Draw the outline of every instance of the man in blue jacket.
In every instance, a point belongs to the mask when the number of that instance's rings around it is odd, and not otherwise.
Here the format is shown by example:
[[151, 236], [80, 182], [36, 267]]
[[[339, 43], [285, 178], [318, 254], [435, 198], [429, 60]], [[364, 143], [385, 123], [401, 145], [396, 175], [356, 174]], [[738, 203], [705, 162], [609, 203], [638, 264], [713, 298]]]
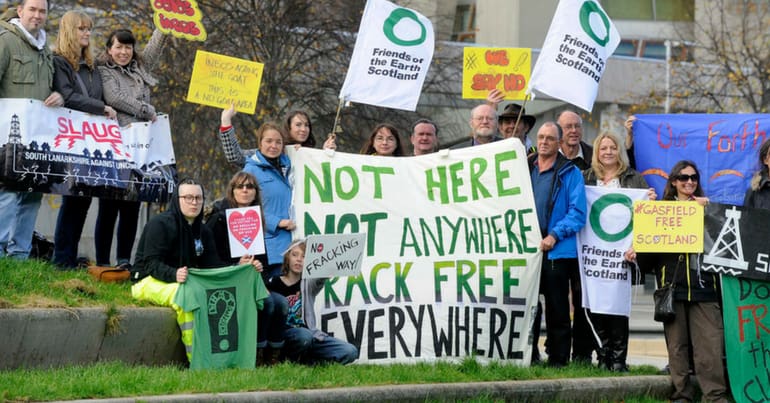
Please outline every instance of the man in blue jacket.
[[[536, 139], [537, 153], [529, 159], [531, 177], [538, 219], [543, 239], [540, 246], [543, 253], [541, 272], [540, 292], [544, 295], [546, 306], [547, 350], [549, 366], [565, 366], [569, 361], [572, 336], [579, 337], [591, 337], [585, 334], [573, 334], [570, 321], [570, 279], [579, 278], [579, 266], [577, 256], [576, 235], [584, 225], [586, 220], [586, 201], [584, 180], [580, 171], [572, 162], [559, 153], [559, 145], [563, 135], [562, 129], [555, 122], [545, 122], [538, 130]], [[575, 328], [579, 328], [579, 320], [586, 324], [586, 317], [583, 312], [580, 301], [581, 295], [579, 284], [573, 282], [572, 295], [575, 312]], [[538, 360], [537, 345], [540, 324], [538, 314], [535, 325], [533, 360]]]

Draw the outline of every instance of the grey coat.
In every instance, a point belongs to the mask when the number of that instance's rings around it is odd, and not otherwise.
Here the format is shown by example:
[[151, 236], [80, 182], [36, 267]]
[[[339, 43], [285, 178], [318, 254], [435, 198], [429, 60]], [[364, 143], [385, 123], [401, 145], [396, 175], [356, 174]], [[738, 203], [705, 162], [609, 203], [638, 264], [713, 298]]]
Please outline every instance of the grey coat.
[[151, 38], [142, 53], [143, 62], [141, 66], [136, 60], [132, 60], [127, 66], [119, 66], [111, 61], [107, 61], [99, 67], [102, 78], [105, 102], [116, 110], [120, 126], [125, 126], [133, 122], [151, 120], [156, 113], [156, 109], [150, 102], [151, 87], [157, 84], [157, 80], [149, 74], [159, 63], [163, 48], [168, 37], [156, 28]]

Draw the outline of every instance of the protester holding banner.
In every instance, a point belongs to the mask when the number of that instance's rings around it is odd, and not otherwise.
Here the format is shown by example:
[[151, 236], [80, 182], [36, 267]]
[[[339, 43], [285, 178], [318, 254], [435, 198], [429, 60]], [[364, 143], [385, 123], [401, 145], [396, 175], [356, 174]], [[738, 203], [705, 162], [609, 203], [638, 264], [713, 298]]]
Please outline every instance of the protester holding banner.
[[[44, 27], [47, 19], [48, 4], [46, 0], [24, 0], [15, 8], [9, 7], [0, 17], [0, 98], [27, 98], [41, 100], [46, 107], [61, 106], [65, 103], [60, 93], [52, 91], [53, 71], [52, 56], [47, 44]], [[28, 259], [32, 246], [32, 237], [42, 194], [37, 192], [16, 191], [3, 186], [0, 189], [0, 220], [3, 224], [0, 228], [0, 257], [9, 256], [19, 259]]]
[[[701, 253], [639, 253], [637, 257], [633, 250], [626, 254], [627, 259], [638, 258], [641, 268], [654, 270], [658, 287], [663, 287], [673, 282], [675, 319], [664, 324], [664, 329], [669, 359], [670, 374], [674, 388], [671, 400], [694, 401], [694, 388], [690, 380], [690, 364], [689, 351], [692, 350], [695, 376], [706, 401], [727, 402], [726, 378], [722, 360], [724, 353], [724, 331], [720, 301], [720, 282], [717, 274], [703, 271], [701, 265]], [[700, 172], [692, 161], [683, 160], [676, 163], [669, 174], [662, 199], [686, 202], [696, 202], [702, 205], [709, 204], [700, 183]]]
[[457, 149], [479, 145], [487, 144], [496, 141], [503, 140], [498, 134], [497, 112], [495, 108], [487, 104], [483, 104], [477, 106], [471, 110], [471, 117], [469, 123], [471, 130], [471, 138], [467, 140], [454, 145], [450, 149]]
[[[613, 134], [605, 132], [598, 135], [593, 144], [593, 152], [591, 167], [583, 172], [584, 179], [587, 186], [595, 186], [611, 188], [625, 188], [648, 189], [648, 196], [649, 200], [655, 200], [657, 196], [654, 189], [649, 187], [642, 175], [629, 167], [628, 157], [618, 138]], [[599, 339], [598, 360], [599, 367], [614, 371], [627, 372], [626, 358], [628, 352], [629, 316], [601, 313], [591, 311], [589, 318]], [[626, 296], [630, 295], [631, 280], [629, 275], [628, 281], [611, 283], [625, 288], [627, 292], [617, 294]], [[583, 281], [583, 286], [589, 293], [592, 283], [588, 281]], [[606, 293], [620, 290], [609, 290], [605, 288], [599, 292]]]
[[342, 364], [348, 364], [356, 360], [359, 354], [358, 349], [349, 343], [330, 336], [317, 328], [314, 306], [315, 298], [322, 288], [327, 279], [323, 278], [309, 279], [302, 280], [306, 245], [304, 241], [299, 240], [292, 243], [284, 254], [281, 275], [273, 277], [268, 280], [267, 286], [271, 293], [279, 293], [287, 298], [289, 305], [289, 312], [286, 323], [285, 330], [286, 344], [284, 350], [284, 354], [288, 360], [305, 364], [316, 364], [328, 362], [334, 362]]
[[[262, 205], [260, 191], [256, 178], [250, 173], [240, 171], [233, 176], [228, 185], [225, 198], [214, 203], [213, 208], [207, 217], [205, 224], [213, 234], [220, 260], [233, 265], [243, 262], [254, 262], [259, 259], [259, 269], [268, 262], [263, 254], [258, 258], [251, 256], [245, 256], [233, 258], [229, 243], [228, 225], [226, 214], [226, 209]], [[288, 308], [285, 298], [273, 292], [263, 302], [263, 307], [257, 313], [257, 358], [258, 364], [273, 364], [278, 362], [279, 355], [284, 343], [283, 330]]]
[[[163, 48], [168, 38], [159, 29], [155, 29], [152, 36], [141, 54], [135, 50], [136, 39], [131, 31], [126, 29], [116, 29], [107, 38], [105, 52], [101, 57], [99, 69], [104, 83], [104, 97], [106, 102], [117, 110], [118, 123], [123, 127], [135, 122], [157, 120], [156, 109], [150, 102], [151, 87], [157, 84], [157, 80], [149, 72], [159, 65]], [[126, 267], [130, 266], [131, 254], [136, 234], [140, 202], [125, 200], [113, 200], [99, 199], [99, 209], [95, 229], [95, 245], [97, 265], [109, 267], [113, 235], [116, 221], [120, 217], [117, 232], [117, 243], [116, 258], [118, 266]]]
[[770, 149], [770, 139], [764, 141], [760, 148], [758, 153], [760, 169], [756, 172], [752, 178], [750, 187], [747, 191], [745, 196], [743, 206], [748, 207], [770, 209], [770, 157], [768, 156]]
[[437, 136], [438, 132], [438, 128], [434, 121], [422, 118], [414, 122], [412, 126], [412, 131], [410, 135], [410, 141], [413, 147], [413, 155], [416, 156], [428, 154], [435, 152], [437, 150], [439, 141]]
[[[263, 225], [268, 265], [266, 279], [280, 274], [282, 262], [282, 254], [291, 242], [292, 237], [291, 232], [295, 227], [295, 222], [290, 217], [290, 210], [292, 195], [292, 189], [288, 179], [291, 168], [291, 162], [284, 152], [284, 144], [286, 137], [282, 127], [272, 122], [265, 122], [259, 128], [256, 134], [258, 149], [251, 157], [246, 160], [243, 170], [255, 176], [262, 192], [262, 203], [264, 219]], [[224, 120], [228, 110], [224, 110], [222, 115]]]
[[579, 169], [584, 170], [589, 168], [592, 160], [593, 148], [583, 141], [582, 118], [576, 113], [570, 110], [564, 110], [557, 115], [557, 122], [561, 127], [564, 132], [564, 137], [560, 149], [562, 154], [573, 162]]
[[[219, 138], [225, 154], [226, 160], [230, 163], [240, 167], [245, 164], [246, 160], [254, 155], [257, 149], [242, 149], [235, 135], [235, 129], [232, 124], [232, 119], [237, 114], [233, 103], [229, 108], [223, 110], [221, 116], [221, 124], [219, 132]], [[304, 111], [296, 110], [288, 113], [284, 121], [284, 127], [285, 131], [288, 135], [286, 145], [298, 145], [306, 147], [315, 147], [316, 143], [315, 139], [312, 133], [312, 126], [309, 116]], [[322, 147], [325, 149], [336, 149], [335, 136], [329, 136]]]
[[[529, 138], [528, 134], [535, 125], [536, 121], [536, 117], [532, 115], [527, 115], [525, 109], [520, 105], [515, 103], [511, 103], [504, 107], [503, 113], [498, 116], [498, 125], [500, 133], [503, 138], [517, 137], [524, 145], [528, 155], [537, 152], [536, 147]], [[487, 104], [496, 109], [499, 104], [504, 100], [505, 94], [498, 89], [492, 89], [487, 96]]]
[[[95, 66], [90, 39], [93, 23], [90, 17], [81, 11], [68, 11], [61, 17], [54, 55], [54, 89], [61, 94], [65, 102], [64, 107], [98, 115], [103, 114], [112, 119], [116, 118], [116, 111], [104, 102], [101, 76]], [[91, 201], [91, 196], [63, 195], [54, 234], [54, 245], [53, 262], [59, 269], [70, 269], [78, 266], [77, 258], [78, 245]], [[74, 182], [69, 186], [76, 186]]]
[[405, 156], [398, 130], [393, 126], [387, 123], [383, 123], [378, 125], [373, 129], [368, 138], [360, 150], [360, 154], [368, 155], [389, 156]]
[[[540, 292], [545, 296], [548, 364], [556, 367], [565, 366], [569, 362], [572, 340], [578, 340], [589, 347], [582, 350], [574, 349], [572, 361], [591, 363], [592, 341], [587, 321], [587, 315], [581, 309], [579, 274], [579, 265], [577, 257], [576, 234], [586, 223], [586, 208], [585, 187], [582, 175], [575, 165], [557, 151], [563, 134], [561, 128], [555, 122], [545, 122], [537, 132], [538, 153], [528, 158], [538, 220], [543, 239], [540, 246], [543, 256], [541, 273]], [[540, 359], [536, 348], [539, 335], [540, 317], [538, 313], [534, 322], [533, 360]], [[575, 308], [574, 325], [570, 321], [570, 286], [572, 294], [572, 304]]]

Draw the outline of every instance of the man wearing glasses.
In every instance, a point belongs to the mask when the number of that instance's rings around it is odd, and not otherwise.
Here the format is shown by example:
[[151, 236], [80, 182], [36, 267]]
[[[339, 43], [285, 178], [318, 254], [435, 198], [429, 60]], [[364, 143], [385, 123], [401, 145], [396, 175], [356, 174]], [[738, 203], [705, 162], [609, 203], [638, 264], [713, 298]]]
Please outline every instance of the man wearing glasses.
[[471, 128], [471, 138], [449, 148], [456, 149], [491, 143], [491, 142], [503, 139], [498, 136], [498, 122], [496, 110], [491, 106], [487, 104], [483, 104], [475, 107], [471, 112], [471, 118], [469, 123]]
[[581, 171], [590, 167], [592, 159], [593, 148], [582, 140], [583, 133], [582, 128], [582, 118], [576, 113], [569, 110], [564, 110], [557, 117], [557, 122], [563, 131], [564, 137], [561, 143], [560, 151], [566, 158], [571, 160]]

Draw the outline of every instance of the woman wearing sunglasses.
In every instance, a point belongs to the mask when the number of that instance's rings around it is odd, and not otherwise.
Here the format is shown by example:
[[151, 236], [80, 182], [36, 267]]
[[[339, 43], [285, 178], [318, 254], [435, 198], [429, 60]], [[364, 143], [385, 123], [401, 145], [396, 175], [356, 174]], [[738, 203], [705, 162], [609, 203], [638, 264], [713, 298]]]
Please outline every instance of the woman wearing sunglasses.
[[[724, 353], [724, 333], [720, 300], [720, 287], [718, 275], [701, 270], [701, 253], [651, 253], [638, 255], [641, 267], [654, 270], [659, 288], [674, 282], [674, 301], [675, 319], [664, 324], [664, 329], [669, 359], [670, 374], [674, 389], [672, 401], [689, 402], [695, 400], [694, 388], [690, 379], [690, 365], [689, 353], [691, 349], [694, 366], [695, 376], [703, 393], [702, 401], [728, 402], [725, 374], [722, 361]], [[704, 206], [709, 204], [700, 183], [700, 174], [694, 162], [684, 160], [676, 163], [670, 172], [663, 195], [663, 200], [686, 202], [694, 202]]]
[[[254, 206], [262, 206], [261, 192], [255, 176], [245, 171], [240, 171], [233, 176], [228, 185], [225, 198], [214, 202], [212, 209], [206, 216], [205, 224], [213, 234], [220, 260], [234, 265], [246, 261], [251, 262], [261, 271], [267, 264], [267, 258], [264, 254], [256, 257], [252, 256], [231, 257], [226, 213], [226, 209]], [[284, 343], [284, 337], [283, 330], [288, 310], [288, 305], [285, 298], [278, 294], [271, 292], [268, 298], [264, 300], [262, 309], [258, 310], [257, 343], [257, 365], [271, 365], [277, 363]], [[260, 221], [264, 223], [263, 216]]]

